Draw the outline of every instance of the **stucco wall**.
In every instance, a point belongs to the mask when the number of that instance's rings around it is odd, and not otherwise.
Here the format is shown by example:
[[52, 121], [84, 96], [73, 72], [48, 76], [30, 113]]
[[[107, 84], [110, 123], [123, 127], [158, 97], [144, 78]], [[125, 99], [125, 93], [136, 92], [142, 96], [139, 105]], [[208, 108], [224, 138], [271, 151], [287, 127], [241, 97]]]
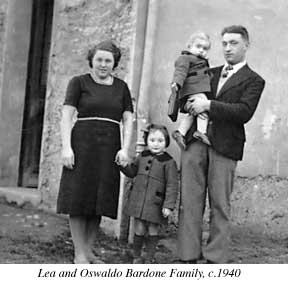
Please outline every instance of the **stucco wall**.
[[[159, 5], [153, 57], [151, 57], [153, 73], [149, 91], [151, 109], [150, 114], [151, 120], [168, 124], [170, 130], [175, 129], [176, 125], [171, 123], [166, 116], [167, 105], [164, 105], [169, 96], [169, 84], [172, 78], [173, 64], [175, 59], [183, 48], [190, 34], [195, 31], [202, 30], [210, 34], [212, 42], [212, 48], [209, 56], [211, 65], [214, 66], [223, 63], [223, 59], [220, 41], [220, 34], [223, 27], [232, 24], [242, 24], [247, 27], [251, 37], [251, 47], [247, 55], [249, 65], [266, 79], [266, 86], [254, 118], [246, 125], [247, 141], [244, 156], [244, 161], [238, 164], [238, 174], [242, 176], [273, 175], [286, 177], [288, 173], [288, 145], [285, 140], [287, 133], [287, 114], [286, 107], [288, 102], [287, 89], [288, 64], [287, 51], [288, 36], [286, 31], [288, 23], [285, 19], [288, 11], [288, 3], [283, 0], [278, 0], [273, 2], [265, 0], [239, 0], [235, 1], [227, 0], [195, 0], [191, 1], [183, 0], [176, 1], [170, 0], [159, 0]], [[173, 142], [170, 151], [179, 158], [179, 151]]]
[[2, 45], [3, 55], [1, 79], [0, 108], [0, 162], [0, 186], [16, 186], [18, 179], [19, 160], [20, 152], [22, 125], [25, 97], [25, 92], [27, 76], [27, 69], [30, 39], [31, 22], [32, 0], [26, 0], [20, 1], [14, 0], [10, 0], [8, 7], [4, 24], [5, 26], [4, 44]]
[[[2, 70], [3, 54], [4, 41], [5, 31], [6, 26], [7, 14], [8, 0], [0, 0], [0, 74], [2, 74]], [[0, 80], [0, 89], [1, 87], [1, 78]]]
[[132, 43], [134, 24], [133, 25], [134, 17], [132, 13], [132, 5], [130, 0], [101, 0], [97, 1], [89, 0], [60, 0], [55, 2], [52, 37], [52, 45], [49, 66], [49, 73], [45, 111], [44, 125], [40, 171], [40, 175], [39, 188], [42, 194], [42, 199], [45, 207], [54, 207], [58, 189], [61, 171], [60, 148], [61, 144], [59, 123], [61, 114], [61, 110], [64, 99], [66, 87], [69, 79], [73, 76], [84, 72], [88, 72], [88, 65], [85, 58], [87, 53], [88, 47], [102, 40], [110, 38], [114, 39], [120, 46], [122, 51], [122, 57], [120, 64], [117, 68], [116, 73], [120, 78], [127, 79], [128, 73], [128, 67]]

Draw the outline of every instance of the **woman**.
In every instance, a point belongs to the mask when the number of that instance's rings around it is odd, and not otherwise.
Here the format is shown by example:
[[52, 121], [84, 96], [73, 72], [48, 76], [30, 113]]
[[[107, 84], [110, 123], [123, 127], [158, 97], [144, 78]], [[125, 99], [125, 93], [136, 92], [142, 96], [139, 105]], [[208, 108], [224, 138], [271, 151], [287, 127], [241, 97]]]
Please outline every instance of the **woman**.
[[[102, 216], [106, 216], [116, 220], [117, 216], [120, 177], [119, 170], [115, 161], [125, 166], [128, 162], [128, 151], [132, 134], [132, 119], [133, 107], [130, 92], [125, 82], [113, 76], [112, 72], [120, 60], [121, 54], [117, 46], [112, 41], [104, 41], [93, 47], [88, 53], [87, 57], [91, 73], [73, 77], [68, 85], [63, 110], [61, 125], [63, 169], [57, 203], [57, 213], [68, 214], [71, 233], [75, 251], [74, 263], [103, 263], [98, 257], [93, 254], [92, 247], [99, 224]], [[121, 149], [119, 122], [123, 120], [123, 141]], [[73, 127], [73, 119], [77, 110], [78, 114], [77, 121]]]

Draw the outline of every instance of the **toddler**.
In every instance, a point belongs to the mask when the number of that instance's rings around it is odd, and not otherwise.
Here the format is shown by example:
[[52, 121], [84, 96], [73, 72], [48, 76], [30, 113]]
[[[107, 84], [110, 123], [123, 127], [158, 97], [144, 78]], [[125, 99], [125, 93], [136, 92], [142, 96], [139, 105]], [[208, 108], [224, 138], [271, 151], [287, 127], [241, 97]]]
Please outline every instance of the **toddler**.
[[[175, 69], [172, 84], [172, 91], [177, 92], [177, 97], [182, 107], [181, 111], [183, 112], [183, 107], [188, 100], [192, 100], [198, 97], [206, 97], [205, 93], [210, 92], [211, 91], [210, 84], [210, 79], [208, 71], [209, 69], [209, 64], [207, 58], [207, 53], [211, 46], [209, 36], [202, 32], [192, 34], [187, 44], [187, 50], [184, 50], [175, 62]], [[195, 118], [192, 114], [186, 114], [181, 121], [177, 130], [172, 133], [172, 136], [180, 147], [180, 148], [184, 150], [186, 149], [185, 136], [192, 125]], [[208, 115], [206, 113], [196, 116], [197, 124], [197, 129], [192, 136], [206, 144], [210, 145], [210, 142], [206, 134], [208, 122]]]

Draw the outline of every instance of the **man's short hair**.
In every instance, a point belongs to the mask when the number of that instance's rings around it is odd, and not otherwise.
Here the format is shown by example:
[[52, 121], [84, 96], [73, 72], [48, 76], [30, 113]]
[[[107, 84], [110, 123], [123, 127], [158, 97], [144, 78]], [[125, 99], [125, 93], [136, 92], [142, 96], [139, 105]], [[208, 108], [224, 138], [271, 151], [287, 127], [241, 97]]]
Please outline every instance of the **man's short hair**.
[[241, 35], [243, 39], [249, 43], [249, 34], [247, 30], [244, 26], [240, 25], [233, 25], [226, 27], [222, 30], [221, 34], [222, 36], [226, 33], [236, 33]]

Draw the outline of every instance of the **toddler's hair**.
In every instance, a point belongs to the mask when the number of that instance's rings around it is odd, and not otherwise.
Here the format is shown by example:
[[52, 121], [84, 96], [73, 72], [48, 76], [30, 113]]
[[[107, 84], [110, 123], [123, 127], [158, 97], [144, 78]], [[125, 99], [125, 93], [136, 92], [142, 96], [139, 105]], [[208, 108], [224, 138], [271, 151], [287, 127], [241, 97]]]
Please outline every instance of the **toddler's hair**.
[[170, 143], [170, 138], [169, 133], [166, 127], [166, 126], [158, 124], [150, 124], [144, 132], [144, 141], [146, 146], [147, 144], [147, 140], [149, 135], [152, 131], [156, 131], [157, 130], [161, 131], [164, 136], [165, 140], [165, 146], [168, 147]]
[[196, 39], [201, 39], [207, 41], [209, 44], [209, 50], [211, 47], [211, 43], [210, 38], [206, 33], [199, 31], [194, 33], [190, 36], [188, 42], [187, 40], [186, 47], [189, 48], [190, 48], [193, 43]]

